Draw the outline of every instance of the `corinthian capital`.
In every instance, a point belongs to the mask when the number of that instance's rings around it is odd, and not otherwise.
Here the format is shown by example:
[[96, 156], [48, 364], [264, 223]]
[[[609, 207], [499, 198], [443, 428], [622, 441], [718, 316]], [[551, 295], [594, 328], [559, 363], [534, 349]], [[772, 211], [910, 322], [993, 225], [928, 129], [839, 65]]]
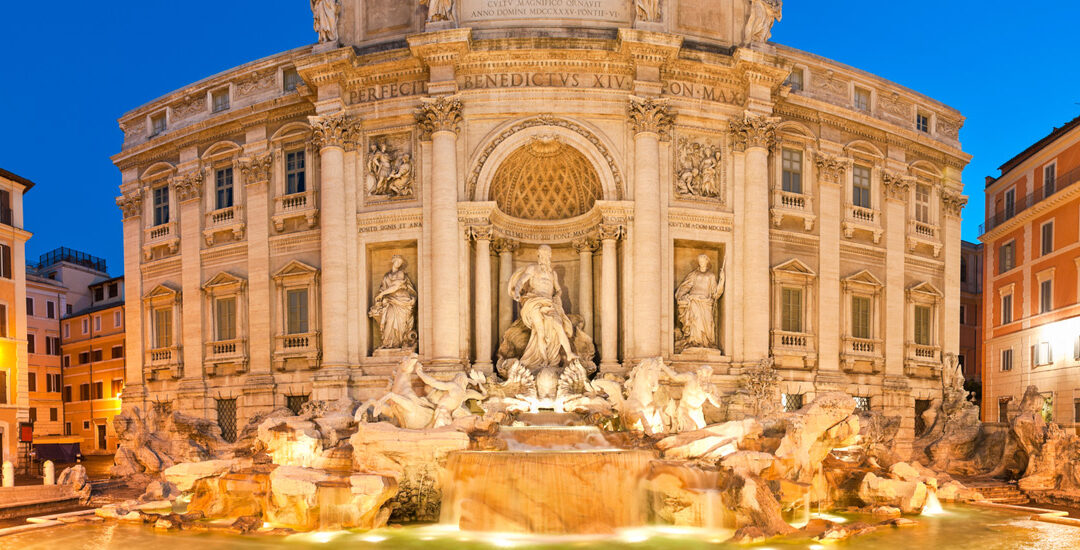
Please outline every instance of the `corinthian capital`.
[[845, 173], [852, 164], [852, 160], [827, 154], [819, 151], [815, 156], [815, 164], [818, 169], [818, 175], [819, 181], [839, 185], [843, 183], [843, 178]]
[[775, 133], [779, 120], [778, 118], [759, 115], [754, 115], [747, 113], [742, 120], [730, 121], [730, 128], [733, 138], [733, 143], [736, 150], [743, 151], [747, 149], [756, 147], [770, 149], [775, 145], [776, 141]]
[[416, 122], [421, 132], [422, 139], [430, 139], [433, 134], [440, 132], [452, 132], [456, 134], [459, 130], [463, 119], [462, 114], [463, 105], [458, 98], [444, 96], [431, 99], [423, 99], [424, 103], [416, 113]]
[[116, 198], [116, 204], [121, 209], [124, 220], [141, 216], [142, 212], [142, 207], [143, 197], [142, 190], [137, 190], [131, 193]]
[[312, 135], [311, 140], [313, 145], [318, 148], [336, 147], [345, 148], [351, 146], [355, 141], [357, 133], [356, 126], [352, 118], [345, 113], [338, 113], [333, 115], [319, 116], [310, 116], [309, 120], [312, 128]]
[[598, 227], [599, 239], [602, 240], [618, 240], [624, 236], [625, 230], [624, 226], [615, 224], [602, 224]]
[[467, 228], [467, 236], [470, 240], [479, 241], [483, 240], [488, 241], [492, 240], [493, 230], [491, 225], [475, 225]]
[[493, 250], [498, 254], [508, 253], [513, 254], [519, 247], [519, 243], [513, 240], [504, 238], [496, 238], [493, 243]]
[[269, 152], [245, 160], [240, 163], [240, 168], [246, 183], [249, 184], [261, 183], [269, 181], [272, 172], [273, 160], [273, 155]]
[[668, 139], [673, 123], [673, 118], [667, 105], [664, 101], [651, 98], [643, 98], [631, 96], [628, 110], [628, 116], [634, 129], [635, 133], [654, 133], [664, 140]]
[[173, 180], [173, 184], [176, 190], [178, 202], [183, 202], [200, 199], [202, 196], [203, 184], [205, 177], [202, 171], [197, 170], [177, 177]]
[[887, 197], [896, 200], [905, 200], [908, 198], [910, 189], [915, 180], [913, 177], [887, 171], [883, 171], [881, 178]]
[[942, 196], [944, 211], [947, 215], [959, 218], [963, 209], [968, 202], [968, 197], [953, 192], [945, 191]]
[[577, 239], [572, 242], [572, 247], [579, 253], [592, 253], [596, 251], [598, 247], [597, 239], [589, 237], [587, 238]]

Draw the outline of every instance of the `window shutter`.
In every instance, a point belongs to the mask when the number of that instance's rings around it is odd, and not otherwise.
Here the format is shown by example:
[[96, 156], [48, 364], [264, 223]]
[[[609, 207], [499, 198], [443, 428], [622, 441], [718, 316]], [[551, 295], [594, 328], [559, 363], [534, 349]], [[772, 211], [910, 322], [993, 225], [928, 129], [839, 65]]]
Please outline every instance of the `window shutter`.
[[6, 245], [0, 245], [0, 250], [2, 254], [2, 272], [0, 272], [0, 276], [8, 279], [12, 278], [12, 257], [11, 248]]
[[1074, 360], [1080, 360], [1080, 334], [1074, 341]]

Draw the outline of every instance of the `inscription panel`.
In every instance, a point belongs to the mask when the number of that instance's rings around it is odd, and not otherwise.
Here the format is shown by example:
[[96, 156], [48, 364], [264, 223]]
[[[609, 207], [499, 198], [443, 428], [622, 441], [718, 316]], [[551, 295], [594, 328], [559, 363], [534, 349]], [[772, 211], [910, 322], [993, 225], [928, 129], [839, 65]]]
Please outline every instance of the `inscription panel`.
[[460, 0], [460, 17], [462, 26], [485, 27], [494, 24], [502, 25], [508, 22], [523, 26], [548, 26], [553, 22], [568, 23], [587, 26], [629, 25], [632, 16], [630, 0]]

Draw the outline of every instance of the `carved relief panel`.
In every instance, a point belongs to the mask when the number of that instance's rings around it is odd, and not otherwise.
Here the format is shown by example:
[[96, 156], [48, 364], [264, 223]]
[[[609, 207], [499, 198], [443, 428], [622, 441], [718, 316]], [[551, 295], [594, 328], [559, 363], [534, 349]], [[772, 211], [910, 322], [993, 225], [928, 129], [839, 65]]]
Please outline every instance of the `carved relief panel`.
[[416, 164], [413, 153], [413, 137], [411, 131], [404, 131], [368, 136], [362, 169], [364, 190], [367, 203], [376, 202], [412, 199], [416, 197]]
[[720, 137], [680, 132], [676, 140], [673, 182], [676, 198], [726, 203], [727, 152]]

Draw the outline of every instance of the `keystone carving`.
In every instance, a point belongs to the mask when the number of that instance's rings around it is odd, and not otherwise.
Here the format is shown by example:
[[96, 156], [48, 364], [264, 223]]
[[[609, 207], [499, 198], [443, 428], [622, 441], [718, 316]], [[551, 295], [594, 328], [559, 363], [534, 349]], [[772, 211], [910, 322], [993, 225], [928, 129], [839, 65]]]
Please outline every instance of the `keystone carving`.
[[665, 102], [651, 98], [631, 97], [628, 109], [628, 116], [634, 129], [635, 133], [653, 133], [658, 135], [662, 141], [668, 139], [673, 122], [673, 118]]
[[463, 106], [459, 98], [439, 97], [434, 99], [425, 99], [423, 104], [416, 114], [416, 122], [421, 131], [422, 139], [429, 140], [433, 134], [440, 132], [449, 132], [458, 133], [463, 120], [462, 113]]

